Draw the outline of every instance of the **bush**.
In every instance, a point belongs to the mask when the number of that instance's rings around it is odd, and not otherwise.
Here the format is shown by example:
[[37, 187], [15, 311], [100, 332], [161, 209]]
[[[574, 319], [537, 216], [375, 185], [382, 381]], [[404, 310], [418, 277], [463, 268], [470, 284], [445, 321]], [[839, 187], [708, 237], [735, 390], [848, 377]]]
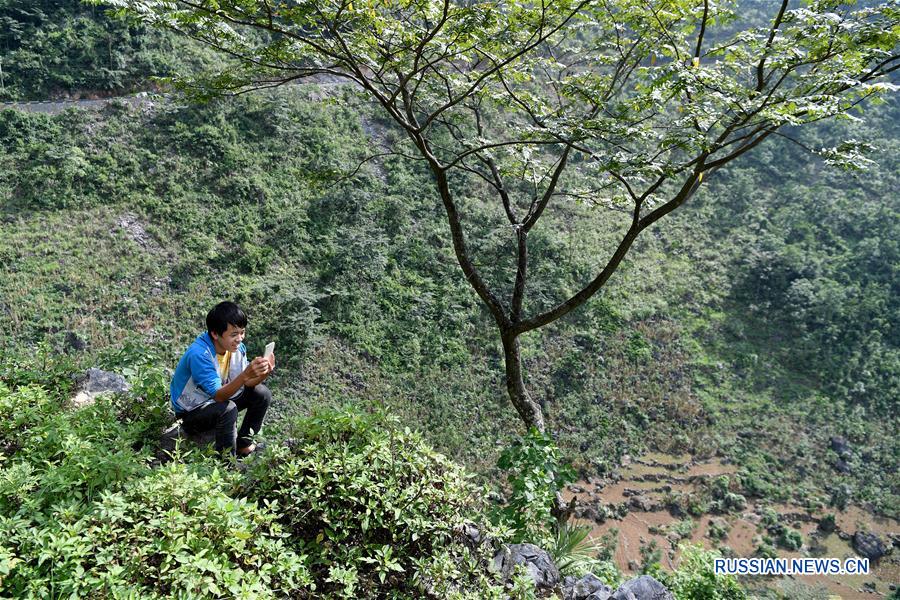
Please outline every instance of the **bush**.
[[[94, 596], [132, 598], [292, 597], [417, 598], [424, 596], [442, 598], [499, 599], [504, 592], [486, 569], [494, 551], [491, 543], [475, 544], [459, 528], [484, 514], [484, 493], [459, 466], [427, 447], [416, 433], [398, 428], [395, 420], [352, 413], [329, 413], [292, 422], [295, 438], [252, 460], [246, 476], [222, 467], [217, 458], [188, 454], [163, 467], [151, 471], [145, 437], [156, 417], [159, 377], [138, 369], [130, 375], [141, 396], [101, 397], [92, 405], [72, 412], [37, 386], [24, 386], [12, 392], [0, 383], [0, 434], [4, 440], [0, 476], [0, 595], [26, 598]], [[478, 523], [482, 536], [502, 542], [503, 531]]]
[[408, 429], [399, 429], [394, 420], [352, 413], [333, 412], [295, 420], [290, 429], [295, 437], [287, 445], [272, 448], [254, 464], [241, 491], [262, 503], [283, 507], [280, 518], [295, 551], [306, 555], [317, 593], [339, 597], [367, 598], [374, 597], [415, 598], [423, 595], [447, 597], [453, 594], [491, 594], [497, 591], [485, 575], [491, 549], [480, 552], [465, 545], [455, 531], [482, 512], [483, 491], [472, 485], [462, 469], [424, 444], [419, 436]]
[[786, 528], [780, 532], [778, 539], [778, 545], [790, 551], [797, 551], [802, 547], [803, 543], [802, 534], [798, 531]]
[[532, 428], [528, 433], [502, 452], [497, 466], [507, 474], [511, 492], [504, 506], [500, 511], [497, 520], [515, 531], [514, 541], [518, 542], [527, 539], [538, 544], [552, 541], [551, 533], [556, 525], [550, 512], [556, 501], [556, 494], [567, 483], [575, 480], [575, 473], [571, 466], [563, 462], [559, 449], [548, 434], [543, 434]]
[[23, 517], [2, 518], [0, 526], [4, 539], [11, 540], [22, 562], [13, 566], [0, 591], [24, 598], [102, 595], [107, 597], [166, 598], [174, 596], [207, 597], [232, 596], [262, 598], [283, 597], [282, 589], [309, 590], [313, 584], [302, 557], [285, 546], [284, 535], [272, 509], [227, 496], [224, 478], [216, 476], [200, 477], [184, 464], [170, 463], [122, 491], [105, 493], [81, 518], [54, 520], [43, 523]]
[[597, 539], [589, 537], [592, 530], [591, 525], [575, 525], [567, 523], [557, 525], [553, 543], [546, 549], [559, 569], [562, 576], [570, 576], [580, 577], [588, 573], [592, 573], [608, 584], [615, 586], [621, 579], [621, 574], [612, 557], [603, 555], [607, 550], [608, 539], [604, 538]]
[[0, 462], [5, 468], [0, 473], [0, 508], [6, 514], [42, 512], [60, 502], [91, 501], [102, 489], [120, 487], [131, 478], [146, 473], [145, 455], [136, 453], [131, 449], [144, 425], [137, 423], [130, 424], [119, 422], [113, 398], [101, 397], [92, 405], [77, 411], [67, 412], [41, 388], [26, 386], [14, 392], [0, 386]]
[[678, 600], [745, 600], [748, 596], [733, 576], [719, 576], [714, 573], [714, 559], [721, 557], [718, 552], [705, 550], [700, 546], [688, 544], [684, 544], [680, 547], [681, 553], [681, 561], [676, 571], [670, 574], [660, 569], [653, 574], [670, 589]]

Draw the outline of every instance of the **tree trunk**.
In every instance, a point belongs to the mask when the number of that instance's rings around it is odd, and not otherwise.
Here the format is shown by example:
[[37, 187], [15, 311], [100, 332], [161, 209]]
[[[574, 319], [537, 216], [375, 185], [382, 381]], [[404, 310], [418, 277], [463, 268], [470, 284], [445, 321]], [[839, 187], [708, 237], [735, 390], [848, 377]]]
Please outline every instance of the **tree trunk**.
[[518, 335], [502, 331], [501, 336], [503, 345], [506, 375], [506, 381], [507, 389], [510, 399], [518, 413], [528, 427], [535, 427], [540, 433], [546, 431], [541, 407], [531, 399], [525, 387], [522, 376], [520, 349], [518, 339]]

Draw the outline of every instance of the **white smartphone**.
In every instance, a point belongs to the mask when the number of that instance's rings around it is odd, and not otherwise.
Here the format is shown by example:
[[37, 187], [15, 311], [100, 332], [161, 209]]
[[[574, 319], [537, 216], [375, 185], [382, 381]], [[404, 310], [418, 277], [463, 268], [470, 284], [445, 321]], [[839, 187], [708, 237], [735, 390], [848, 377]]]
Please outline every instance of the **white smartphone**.
[[275, 342], [271, 342], [267, 344], [265, 348], [263, 357], [267, 359], [271, 356], [272, 356], [274, 352]]

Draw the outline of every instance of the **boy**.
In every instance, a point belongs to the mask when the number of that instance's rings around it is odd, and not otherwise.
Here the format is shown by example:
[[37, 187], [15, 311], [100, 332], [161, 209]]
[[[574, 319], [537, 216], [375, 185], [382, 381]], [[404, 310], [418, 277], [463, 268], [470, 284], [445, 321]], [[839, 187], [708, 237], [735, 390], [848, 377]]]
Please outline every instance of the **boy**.
[[[200, 335], [186, 351], [177, 365], [170, 388], [172, 407], [177, 417], [182, 419], [182, 426], [190, 435], [214, 429], [216, 433], [215, 446], [217, 451], [246, 456], [257, 448], [248, 437], [259, 432], [271, 400], [271, 393], [262, 383], [274, 369], [275, 360], [258, 357], [248, 362], [243, 340], [247, 323], [247, 316], [239, 306], [231, 302], [220, 302], [206, 316], [207, 332]], [[246, 412], [240, 430], [236, 431], [237, 413], [245, 408]]]

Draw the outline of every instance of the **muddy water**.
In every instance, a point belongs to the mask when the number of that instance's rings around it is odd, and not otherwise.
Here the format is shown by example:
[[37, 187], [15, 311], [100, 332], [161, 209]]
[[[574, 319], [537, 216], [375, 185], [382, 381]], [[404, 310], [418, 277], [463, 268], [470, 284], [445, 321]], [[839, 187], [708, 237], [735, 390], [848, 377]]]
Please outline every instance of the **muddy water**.
[[[610, 519], [600, 525], [591, 521], [581, 521], [592, 526], [592, 537], [597, 538], [617, 529], [617, 545], [614, 557], [617, 564], [624, 572], [633, 574], [643, 562], [642, 550], [654, 544], [661, 550], [661, 562], [665, 568], [675, 568], [679, 559], [677, 547], [682, 538], [708, 548], [727, 546], [737, 557], [753, 556], [766, 530], [759, 522], [764, 508], [775, 510], [786, 525], [800, 531], [805, 544], [797, 553], [778, 549], [779, 556], [788, 557], [810, 556], [844, 558], [857, 556], [849, 542], [835, 533], [825, 535], [817, 531], [819, 521], [826, 513], [791, 504], [760, 503], [751, 503], [741, 514], [693, 517], [693, 529], [686, 531], [683, 525], [675, 532], [675, 526], [688, 518], [674, 517], [664, 510], [644, 512], [632, 508], [623, 519]], [[575, 493], [566, 489], [563, 495], [567, 500], [576, 495], [585, 504], [599, 502], [606, 505], [628, 503], [634, 495], [644, 496], [653, 504], [662, 505], [667, 494], [699, 491], [701, 482], [707, 479], [736, 473], [739, 467], [716, 460], [693, 461], [690, 456], [674, 456], [656, 453], [643, 456], [622, 467], [614, 480], [602, 482], [600, 489], [586, 482], [577, 483], [586, 491]], [[900, 584], [900, 553], [896, 552], [870, 565], [870, 575], [814, 576], [797, 577], [797, 581], [823, 589], [833, 597], [845, 599], [890, 597], [890, 584]], [[875, 532], [884, 540], [900, 535], [900, 522], [875, 516], [859, 507], [851, 506], [845, 511], [834, 513], [838, 531], [849, 537], [859, 530]], [[710, 537], [710, 524], [714, 519], [730, 528], [725, 538], [718, 542]], [[779, 587], [779, 579], [747, 580], [749, 586]], [[866, 584], [875, 586], [875, 593], [863, 591]]]

